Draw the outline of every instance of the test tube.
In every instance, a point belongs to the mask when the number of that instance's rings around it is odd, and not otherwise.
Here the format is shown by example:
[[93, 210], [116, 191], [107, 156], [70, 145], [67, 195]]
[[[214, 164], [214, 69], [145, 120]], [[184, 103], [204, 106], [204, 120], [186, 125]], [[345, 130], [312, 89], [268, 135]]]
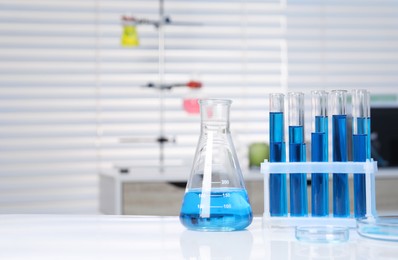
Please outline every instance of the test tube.
[[[353, 161], [358, 162], [364, 162], [368, 159], [370, 159], [370, 144], [368, 143], [370, 140], [370, 116], [369, 93], [365, 90], [352, 90], [352, 96], [353, 136], [352, 134], [353, 142]], [[364, 217], [366, 213], [366, 176], [363, 174], [354, 174], [354, 214], [356, 218]]]
[[[332, 121], [332, 152], [333, 161], [338, 162], [345, 162], [348, 160], [347, 155], [347, 117], [346, 112], [347, 94], [347, 90], [333, 90], [331, 93]], [[333, 213], [334, 217], [349, 217], [350, 212], [349, 195], [348, 174], [336, 173], [333, 176]]]
[[[269, 96], [270, 119], [269, 123], [270, 135], [270, 162], [285, 162], [286, 160], [284, 134], [284, 95], [280, 93], [274, 93]], [[286, 174], [279, 173], [277, 174], [271, 174], [269, 178], [270, 204], [270, 216], [287, 216], [287, 207]]]
[[371, 160], [371, 146], [371, 114], [370, 109], [371, 99], [371, 95], [369, 91], [367, 91], [367, 125], [368, 129], [367, 136], [367, 159]]
[[[306, 160], [306, 155], [304, 137], [304, 94], [300, 92], [289, 92], [288, 95], [289, 119], [289, 162], [302, 162]], [[290, 176], [290, 216], [304, 216], [308, 215], [307, 186], [307, 179], [305, 173], [292, 173]]]
[[[312, 122], [311, 145], [311, 160], [314, 162], [328, 162], [328, 116], [327, 112], [328, 102], [328, 93], [325, 91], [311, 91], [312, 99]], [[329, 215], [329, 180], [328, 173], [312, 173], [311, 178], [311, 211], [313, 216], [321, 217]]]

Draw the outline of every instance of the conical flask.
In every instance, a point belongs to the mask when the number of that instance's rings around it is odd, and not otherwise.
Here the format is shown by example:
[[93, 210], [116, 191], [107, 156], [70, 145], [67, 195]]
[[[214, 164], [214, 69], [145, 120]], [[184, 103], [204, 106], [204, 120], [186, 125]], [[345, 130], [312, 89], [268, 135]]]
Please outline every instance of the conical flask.
[[180, 220], [183, 225], [189, 229], [193, 230], [210, 231], [230, 231], [243, 229], [250, 225], [253, 217], [252, 212], [235, 149], [233, 144], [229, 127], [229, 113], [231, 102], [230, 100], [203, 99], [199, 100], [201, 117], [201, 132], [190, 176], [187, 185], [180, 213]]

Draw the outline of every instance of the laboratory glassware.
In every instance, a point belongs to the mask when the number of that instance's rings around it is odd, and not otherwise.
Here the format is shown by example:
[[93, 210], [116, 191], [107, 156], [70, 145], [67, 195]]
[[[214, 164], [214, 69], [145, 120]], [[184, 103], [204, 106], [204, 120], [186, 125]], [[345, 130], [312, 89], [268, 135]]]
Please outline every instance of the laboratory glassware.
[[[364, 162], [368, 159], [370, 159], [370, 146], [367, 141], [370, 140], [370, 129], [369, 100], [369, 92], [365, 90], [352, 90], [352, 114], [353, 118], [352, 121], [353, 133], [352, 138], [353, 146], [352, 150], [353, 154], [353, 161], [358, 162]], [[361, 218], [365, 216], [366, 212], [366, 187], [365, 176], [362, 174], [354, 174], [354, 214], [356, 218]]]
[[368, 238], [379, 240], [391, 241], [398, 242], [398, 215], [393, 215], [391, 216], [374, 216], [376, 217], [371, 216], [366, 218], [357, 218], [357, 232], [362, 236]]
[[297, 226], [295, 229], [295, 235], [296, 239], [302, 242], [313, 243], [334, 243], [347, 242], [349, 239], [349, 228], [344, 226], [323, 225], [321, 226], [307, 225], [309, 226]]
[[[312, 122], [311, 145], [311, 158], [312, 162], [328, 162], [328, 116], [327, 112], [328, 100], [328, 93], [325, 91], [311, 91], [312, 99]], [[320, 217], [329, 215], [329, 180], [328, 173], [312, 173], [311, 178], [311, 209], [312, 215]]]
[[[270, 162], [285, 162], [286, 158], [284, 134], [284, 95], [280, 93], [272, 93], [269, 97], [269, 112], [270, 148]], [[270, 215], [273, 216], [287, 216], [287, 203], [286, 174], [282, 173], [269, 175], [269, 183]]]
[[[304, 140], [304, 94], [300, 92], [289, 92], [288, 95], [289, 119], [289, 162], [306, 162], [306, 148]], [[290, 173], [290, 216], [308, 216], [307, 188], [307, 180], [306, 173]]]
[[191, 172], [187, 185], [180, 212], [180, 220], [183, 225], [189, 229], [203, 231], [227, 231], [240, 230], [245, 228], [251, 224], [253, 216], [251, 207], [236, 153], [233, 143], [230, 130], [229, 116], [231, 101], [218, 99], [203, 99], [199, 101], [201, 117], [201, 131]]
[[[331, 93], [332, 121], [332, 144], [333, 162], [347, 162], [348, 159], [347, 154], [347, 117], [346, 112], [347, 94], [347, 90], [333, 90]], [[335, 217], [349, 217], [350, 213], [349, 194], [348, 175], [344, 173], [333, 175], [333, 213]]]
[[121, 40], [121, 43], [123, 47], [136, 47], [140, 45], [140, 41], [138, 35], [137, 28], [134, 24], [124, 21], [123, 28], [123, 32]]
[[[365, 162], [354, 162], [350, 161], [346, 162], [295, 162], [273, 163], [265, 161], [261, 164], [260, 172], [264, 175], [264, 204], [263, 227], [308, 227], [310, 234], [316, 227], [327, 226], [356, 228], [356, 220], [352, 214], [346, 217], [338, 217], [332, 214], [331, 215], [319, 217], [311, 215], [307, 216], [293, 216], [289, 215], [281, 217], [270, 216], [269, 208], [269, 182], [270, 176], [277, 173], [327, 173], [333, 173], [333, 176], [337, 175], [346, 174], [364, 174], [366, 179], [366, 218], [375, 218], [377, 215], [376, 211], [375, 186], [375, 176], [377, 173], [377, 162], [372, 160], [368, 160]], [[315, 231], [314, 236], [317, 236]]]

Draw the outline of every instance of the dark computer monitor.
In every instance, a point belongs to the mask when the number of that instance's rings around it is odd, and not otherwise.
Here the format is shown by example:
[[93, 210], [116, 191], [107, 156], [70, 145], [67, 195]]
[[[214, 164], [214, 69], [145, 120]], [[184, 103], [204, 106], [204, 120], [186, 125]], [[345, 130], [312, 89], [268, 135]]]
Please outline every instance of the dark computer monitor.
[[398, 167], [398, 107], [371, 107], [371, 126], [372, 154], [372, 158], [378, 162], [379, 167]]

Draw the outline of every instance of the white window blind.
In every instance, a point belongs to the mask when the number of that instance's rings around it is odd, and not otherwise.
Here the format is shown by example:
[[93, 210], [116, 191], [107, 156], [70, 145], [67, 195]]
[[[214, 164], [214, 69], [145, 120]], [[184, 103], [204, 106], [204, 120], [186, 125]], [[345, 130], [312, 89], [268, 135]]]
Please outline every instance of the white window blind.
[[351, 1], [289, 1], [286, 12], [288, 28], [286, 37], [288, 42], [289, 72], [289, 88], [297, 88], [309, 90], [324, 87], [329, 90], [339, 88], [368, 88], [373, 94], [389, 93], [397, 94], [398, 56], [398, 2], [389, 0], [378, 1], [374, 0], [360, 1], [353, 0]]
[[[166, 84], [199, 80], [204, 84], [198, 96], [212, 98], [227, 98], [233, 100], [231, 116], [231, 128], [242, 166], [247, 167], [247, 143], [266, 140], [266, 95], [272, 91], [282, 91], [282, 86], [286, 87], [286, 68], [285, 64], [286, 42], [282, 39], [286, 23], [283, 13], [284, 7], [280, 3], [259, 1], [164, 1], [164, 15], [173, 22], [160, 29], [150, 25], [137, 25], [141, 45], [136, 48], [121, 48], [117, 40], [121, 30], [119, 20], [121, 14], [130, 14], [137, 18], [159, 20], [159, 1], [140, 1], [127, 2], [101, 1], [101, 25], [101, 41], [101, 147], [102, 169], [111, 169], [115, 166], [129, 168], [132, 174], [145, 174], [149, 172], [158, 172], [162, 169], [168, 174], [178, 173], [187, 178], [191, 165], [200, 128], [199, 114], [193, 115], [183, 110], [183, 100], [196, 92], [185, 88], [176, 88], [160, 93], [159, 90], [141, 87], [149, 82]], [[159, 59], [159, 35], [164, 29], [164, 59]], [[175, 143], [165, 143], [163, 151], [155, 139], [163, 135], [170, 139], [175, 139]], [[130, 143], [120, 143], [120, 137], [134, 140]], [[152, 139], [152, 143], [139, 140]], [[164, 76], [160, 73], [164, 64]]]
[[97, 123], [97, 82], [98, 32], [96, 22], [96, 1], [9, 1], [1, 0], [0, 5], [0, 213], [88, 213], [97, 212], [97, 150], [96, 145]]
[[[268, 140], [268, 92], [306, 91], [320, 88], [335, 89], [367, 88], [375, 94], [397, 95], [396, 86], [398, 66], [398, 4], [392, 0], [340, 1], [327, 2], [314, 0], [280, 2], [247, 0], [226, 1], [164, 0], [164, 14], [174, 22], [188, 22], [194, 25], [164, 25], [164, 75], [159, 75], [159, 30], [151, 25], [137, 25], [140, 43], [137, 48], [125, 48], [120, 45], [122, 14], [152, 20], [159, 20], [159, 0], [126, 1], [94, 0], [22, 1], [0, 0], [0, 212], [97, 212], [98, 176], [99, 171], [111, 171], [117, 167], [129, 167], [132, 174], [144, 174], [160, 170], [160, 146], [154, 140], [162, 134], [176, 142], [164, 144], [164, 170], [188, 176], [199, 132], [199, 116], [186, 113], [182, 107], [182, 100], [195, 92], [184, 87], [162, 92], [143, 86], [150, 82], [179, 83], [194, 79], [204, 83], [199, 96], [232, 99], [231, 129], [242, 168], [247, 166], [247, 147], [249, 143]], [[121, 143], [121, 138], [129, 138], [135, 142]]]

